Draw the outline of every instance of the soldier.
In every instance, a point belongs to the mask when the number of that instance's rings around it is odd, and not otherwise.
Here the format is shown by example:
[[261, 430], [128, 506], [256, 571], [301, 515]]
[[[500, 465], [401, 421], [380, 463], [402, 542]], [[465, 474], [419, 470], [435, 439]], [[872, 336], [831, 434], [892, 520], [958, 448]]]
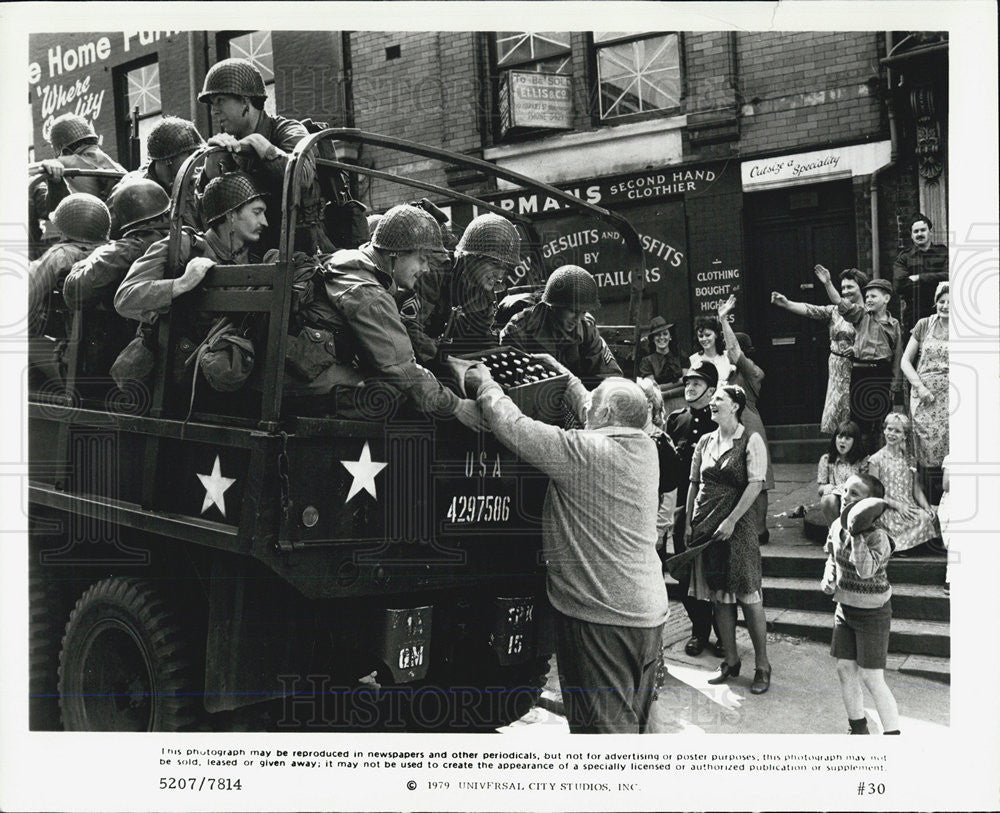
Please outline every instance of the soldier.
[[[249, 248], [256, 243], [267, 224], [264, 196], [245, 173], [237, 172], [224, 175], [209, 182], [202, 200], [203, 216], [209, 228], [201, 234], [185, 227], [182, 232], [177, 261], [186, 268], [180, 277], [166, 278], [169, 237], [157, 241], [132, 265], [114, 297], [115, 310], [125, 318], [151, 324], [160, 315], [168, 312], [176, 298], [195, 288], [214, 265], [246, 264], [249, 260]], [[184, 361], [205, 336], [212, 321], [211, 314], [189, 314], [182, 322], [173, 324], [177, 337], [175, 363]]]
[[[112, 234], [120, 234], [123, 226], [116, 221], [116, 209], [113, 199], [125, 185], [140, 180], [156, 183], [167, 194], [168, 202], [173, 191], [173, 183], [185, 160], [206, 143], [192, 122], [176, 117], [165, 117], [153, 127], [146, 140], [148, 163], [144, 168], [129, 173], [116, 185], [108, 199], [108, 204], [112, 214]], [[183, 224], [197, 230], [200, 224], [193, 194], [182, 209]]]
[[134, 261], [142, 257], [152, 244], [166, 237], [169, 227], [170, 200], [159, 184], [150, 180], [134, 180], [112, 196], [111, 218], [121, 224], [122, 237], [96, 249], [90, 255], [73, 266], [63, 286], [63, 297], [70, 309], [86, 311], [82, 333], [83, 371], [90, 375], [106, 375], [113, 361], [135, 333], [135, 325], [119, 317], [114, 308], [113, 297]]
[[73, 193], [62, 200], [53, 213], [52, 220], [62, 236], [59, 241], [29, 265], [28, 349], [31, 386], [41, 384], [45, 379], [60, 380], [64, 374], [63, 357], [66, 339], [70, 335], [68, 315], [62, 307], [62, 298], [57, 292], [75, 262], [82, 259], [107, 240], [110, 227], [110, 216], [104, 203], [94, 196], [84, 193]]
[[107, 242], [110, 228], [110, 215], [106, 206], [101, 200], [87, 193], [73, 193], [63, 199], [56, 208], [52, 216], [52, 220], [62, 236], [61, 240], [50, 248], [42, 257], [29, 265], [29, 336], [54, 335], [66, 335], [63, 325], [52, 324], [50, 309], [52, 292], [61, 287], [74, 263], [85, 258], [99, 246]]
[[520, 238], [513, 224], [497, 214], [484, 214], [474, 219], [465, 230], [455, 249], [453, 266], [450, 273], [443, 275], [439, 289], [432, 294], [422, 287], [424, 276], [418, 283], [419, 299], [415, 297], [418, 307], [427, 309], [422, 314], [407, 315], [410, 300], [400, 309], [419, 358], [429, 360], [436, 356], [441, 341], [447, 341], [454, 353], [471, 353], [496, 347], [499, 342], [494, 320], [497, 303], [497, 294], [506, 276], [519, 261]]
[[[279, 243], [284, 172], [293, 149], [308, 133], [304, 125], [297, 121], [277, 116], [271, 117], [264, 109], [266, 93], [262, 75], [247, 59], [231, 58], [216, 63], [207, 73], [199, 101], [210, 105], [212, 114], [221, 132], [208, 140], [208, 145], [224, 147], [229, 150], [238, 168], [249, 174], [259, 189], [269, 196], [267, 215], [270, 225], [261, 238], [261, 250], [275, 248]], [[322, 199], [316, 176], [315, 155], [309, 155], [302, 169], [302, 194], [296, 226], [295, 248], [311, 254], [317, 251], [331, 252], [335, 249], [322, 227]]]
[[500, 344], [514, 346], [530, 354], [547, 353], [553, 356], [589, 387], [608, 377], [621, 376], [622, 372], [610, 350], [601, 336], [591, 312], [599, 307], [597, 284], [592, 275], [584, 269], [573, 265], [565, 265], [555, 270], [548, 279], [540, 302], [515, 314], [500, 333]]
[[308, 343], [316, 330], [323, 331], [333, 339], [328, 345], [335, 348], [335, 359], [305, 383], [285, 385], [289, 395], [330, 395], [326, 406], [342, 417], [373, 417], [372, 404], [365, 399], [373, 392], [390, 395], [391, 403], [383, 404], [381, 416], [386, 418], [400, 397], [409, 396], [417, 410], [440, 416], [452, 415], [472, 429], [481, 426], [476, 404], [444, 388], [434, 375], [416, 362], [413, 347], [402, 323], [396, 300], [411, 293], [419, 277], [429, 269], [428, 255], [444, 253], [440, 229], [434, 218], [421, 208], [405, 204], [391, 208], [378, 223], [370, 242], [355, 250], [340, 250], [326, 262], [320, 295], [303, 313], [307, 334], [303, 341]]
[[84, 169], [109, 169], [119, 171], [124, 174], [126, 170], [98, 147], [98, 137], [91, 123], [86, 118], [68, 113], [55, 118], [50, 131], [49, 140], [56, 158], [41, 161], [41, 167], [47, 182], [47, 210], [52, 211], [68, 194], [78, 192], [90, 194], [105, 202], [116, 183], [115, 179], [92, 177], [65, 178], [64, 170], [69, 168]]

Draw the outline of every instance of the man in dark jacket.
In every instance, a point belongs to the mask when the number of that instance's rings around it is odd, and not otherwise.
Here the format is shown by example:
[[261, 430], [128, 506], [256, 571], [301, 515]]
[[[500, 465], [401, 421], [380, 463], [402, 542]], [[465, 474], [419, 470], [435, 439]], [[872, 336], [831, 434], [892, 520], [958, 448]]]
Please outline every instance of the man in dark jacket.
[[[208, 140], [208, 145], [224, 147], [232, 152], [236, 166], [247, 173], [261, 191], [268, 195], [267, 218], [270, 224], [260, 239], [260, 250], [276, 248], [279, 244], [284, 173], [294, 147], [309, 135], [305, 126], [298, 121], [268, 114], [264, 109], [266, 94], [263, 77], [250, 61], [231, 57], [217, 63], [208, 71], [199, 101], [210, 105], [213, 117], [221, 132]], [[322, 199], [316, 176], [315, 154], [306, 157], [301, 177], [302, 196], [296, 226], [295, 248], [309, 253], [334, 251], [334, 247], [322, 227]]]
[[550, 275], [540, 302], [516, 314], [501, 331], [499, 343], [516, 347], [530, 354], [547, 353], [554, 357], [582, 380], [587, 387], [597, 386], [603, 378], [622, 376], [622, 371], [599, 332], [591, 312], [599, 307], [597, 283], [591, 274], [579, 266], [567, 265], [557, 269]]
[[136, 324], [120, 317], [114, 309], [114, 296], [133, 263], [145, 254], [152, 244], [166, 237], [169, 227], [170, 199], [158, 183], [148, 180], [136, 180], [112, 196], [112, 220], [120, 223], [121, 237], [94, 250], [90, 255], [74, 264], [63, 286], [63, 297], [69, 309], [85, 312], [82, 334], [83, 375], [106, 376], [114, 360], [135, 333]]
[[926, 216], [921, 214], [911, 224], [911, 246], [900, 253], [893, 264], [892, 286], [899, 302], [898, 313], [903, 336], [907, 336], [917, 320], [932, 313], [936, 285], [949, 279], [949, 262], [947, 246], [932, 243], [930, 235], [932, 224]]
[[[710, 415], [709, 403], [718, 385], [718, 370], [712, 363], [703, 362], [687, 372], [683, 378], [687, 406], [671, 413], [666, 420], [666, 431], [673, 441], [684, 466], [689, 472], [695, 447], [701, 437], [717, 428]], [[683, 597], [682, 601], [692, 624], [691, 636], [685, 647], [685, 652], [691, 656], [698, 656], [708, 644], [710, 632], [713, 624], [711, 603], [688, 595], [690, 577], [688, 573], [679, 578]], [[675, 554], [683, 553], [686, 549], [685, 538], [686, 502], [690, 481], [686, 476], [678, 485], [673, 537]], [[714, 651], [717, 656], [722, 657], [721, 645], [717, 640]]]

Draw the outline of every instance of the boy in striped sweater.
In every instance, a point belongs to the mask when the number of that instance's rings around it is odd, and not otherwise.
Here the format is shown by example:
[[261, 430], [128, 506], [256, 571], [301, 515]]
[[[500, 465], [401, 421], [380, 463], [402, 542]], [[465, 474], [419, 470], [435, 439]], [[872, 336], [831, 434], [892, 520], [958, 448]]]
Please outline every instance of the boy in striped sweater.
[[897, 704], [884, 678], [891, 619], [891, 587], [886, 576], [886, 566], [894, 547], [886, 531], [875, 522], [885, 508], [883, 484], [876, 478], [866, 474], [852, 475], [844, 484], [843, 508], [840, 516], [831, 525], [825, 546], [828, 556], [821, 588], [838, 602], [835, 614], [831, 653], [837, 660], [837, 670], [850, 727], [849, 734], [869, 734], [863, 703], [862, 685], [867, 687], [873, 698], [885, 734], [900, 734]]

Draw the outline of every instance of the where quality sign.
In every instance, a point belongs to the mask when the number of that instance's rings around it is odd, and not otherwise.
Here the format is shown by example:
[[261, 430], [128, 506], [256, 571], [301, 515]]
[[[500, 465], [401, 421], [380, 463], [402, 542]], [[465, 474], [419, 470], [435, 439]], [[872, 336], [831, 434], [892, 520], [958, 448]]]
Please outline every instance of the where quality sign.
[[571, 77], [562, 75], [522, 71], [509, 71], [503, 76], [500, 92], [500, 106], [501, 128], [504, 133], [514, 128], [535, 128], [568, 129], [572, 127], [572, 100]]

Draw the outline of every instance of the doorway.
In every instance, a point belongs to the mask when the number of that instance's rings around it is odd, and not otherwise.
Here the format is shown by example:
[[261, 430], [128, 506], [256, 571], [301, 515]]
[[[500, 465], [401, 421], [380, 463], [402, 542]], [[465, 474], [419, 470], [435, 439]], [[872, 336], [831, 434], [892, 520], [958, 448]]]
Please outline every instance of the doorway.
[[747, 297], [749, 328], [756, 349], [755, 360], [765, 373], [759, 407], [765, 425], [819, 424], [826, 392], [829, 337], [828, 323], [797, 316], [770, 304], [771, 290], [785, 294], [789, 299], [819, 305], [830, 304], [827, 295], [816, 279], [812, 267], [818, 263], [828, 267], [835, 277], [842, 269], [856, 266], [857, 254], [852, 186], [847, 180], [747, 194], [744, 199], [748, 253]]

